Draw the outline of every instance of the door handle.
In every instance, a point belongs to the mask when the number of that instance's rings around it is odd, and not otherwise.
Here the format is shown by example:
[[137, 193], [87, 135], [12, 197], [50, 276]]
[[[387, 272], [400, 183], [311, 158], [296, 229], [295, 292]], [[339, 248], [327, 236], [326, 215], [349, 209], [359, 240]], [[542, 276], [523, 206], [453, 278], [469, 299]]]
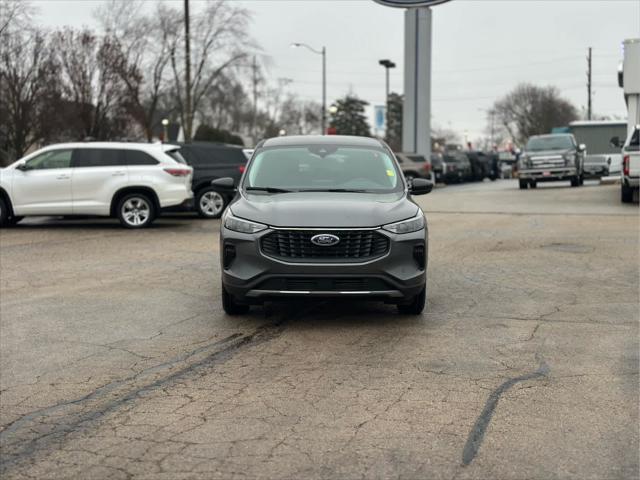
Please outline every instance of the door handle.
[[59, 180], [65, 180], [70, 178], [70, 176], [66, 175], [61, 175], [57, 177], [55, 177]]
[[116, 172], [111, 175], [113, 176], [123, 176], [127, 174], [124, 172]]

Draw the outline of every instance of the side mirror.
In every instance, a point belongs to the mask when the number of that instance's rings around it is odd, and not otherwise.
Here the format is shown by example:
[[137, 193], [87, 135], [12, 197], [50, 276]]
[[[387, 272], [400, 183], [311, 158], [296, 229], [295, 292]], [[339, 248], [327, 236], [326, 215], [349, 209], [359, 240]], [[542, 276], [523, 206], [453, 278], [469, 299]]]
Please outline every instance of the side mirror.
[[229, 177], [221, 177], [223, 178], [218, 178], [211, 181], [211, 185], [217, 187], [224, 189], [233, 189], [235, 186], [235, 182], [233, 178]]
[[622, 146], [621, 143], [620, 138], [617, 136], [615, 136], [610, 139], [610, 145], [614, 147], [619, 148]]
[[611, 165], [611, 159], [609, 156], [607, 159], [607, 164], [610, 165]]
[[22, 163], [21, 163], [16, 166], [16, 170], [25, 171], [31, 170], [30, 169], [24, 162]]
[[586, 151], [586, 145], [584, 144], [579, 144], [578, 149], [581, 153], [582, 152]]
[[427, 194], [431, 192], [433, 188], [433, 183], [429, 180], [421, 178], [414, 178], [412, 182], [409, 187], [411, 195], [420, 195]]

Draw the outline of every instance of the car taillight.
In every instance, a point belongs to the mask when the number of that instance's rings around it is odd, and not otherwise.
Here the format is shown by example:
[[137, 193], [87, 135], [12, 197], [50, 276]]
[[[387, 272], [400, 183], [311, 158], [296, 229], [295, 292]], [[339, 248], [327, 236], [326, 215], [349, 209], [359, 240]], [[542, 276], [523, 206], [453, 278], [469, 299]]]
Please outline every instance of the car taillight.
[[628, 176], [630, 172], [630, 155], [625, 155], [623, 158], [623, 175]]
[[187, 176], [191, 174], [191, 170], [190, 169], [180, 168], [164, 168], [164, 171], [168, 173], [173, 176], [180, 177], [182, 177]]
[[239, 165], [238, 170], [239, 170], [241, 174], [245, 172], [246, 168], [246, 166], [244, 165]]
[[428, 173], [431, 171], [431, 164], [427, 163], [425, 163], [423, 167], [423, 170]]

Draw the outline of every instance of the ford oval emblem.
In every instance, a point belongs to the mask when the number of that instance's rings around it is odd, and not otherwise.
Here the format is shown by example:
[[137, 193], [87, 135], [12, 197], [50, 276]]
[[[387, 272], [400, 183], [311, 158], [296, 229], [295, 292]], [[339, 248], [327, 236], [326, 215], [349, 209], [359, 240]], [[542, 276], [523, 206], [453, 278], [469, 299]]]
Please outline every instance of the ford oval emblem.
[[340, 242], [340, 238], [334, 235], [330, 234], [319, 234], [312, 237], [311, 240], [312, 243], [319, 246], [332, 246], [337, 244]]

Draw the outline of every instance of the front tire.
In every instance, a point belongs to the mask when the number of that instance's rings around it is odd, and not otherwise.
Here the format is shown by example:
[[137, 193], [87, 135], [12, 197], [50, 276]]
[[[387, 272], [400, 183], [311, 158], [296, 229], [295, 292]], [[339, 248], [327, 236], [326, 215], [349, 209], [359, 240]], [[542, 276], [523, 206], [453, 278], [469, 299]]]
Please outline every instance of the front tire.
[[528, 185], [528, 182], [525, 180], [521, 180], [523, 179], [519, 180], [519, 189], [527, 189]]
[[203, 218], [214, 219], [220, 218], [226, 206], [226, 201], [223, 195], [213, 188], [206, 188], [199, 191], [196, 196], [196, 209], [199, 216]]
[[425, 307], [426, 299], [426, 285], [417, 296], [415, 296], [410, 303], [406, 304], [398, 304], [397, 306], [399, 313], [403, 314], [412, 315], [420, 315], [423, 311]]
[[6, 224], [9, 226], [14, 226], [24, 219], [24, 217], [22, 216], [13, 216], [8, 218]]
[[149, 227], [153, 222], [156, 214], [154, 205], [150, 198], [146, 195], [141, 193], [126, 194], [118, 203], [117, 210], [117, 215], [120, 222], [123, 227], [131, 229], [137, 229]]
[[231, 294], [228, 293], [223, 285], [221, 289], [222, 297], [222, 305], [224, 310], [226, 314], [233, 316], [237, 315], [246, 314], [249, 310], [249, 305], [243, 304], [238, 303]]
[[580, 179], [578, 176], [574, 176], [576, 177], [571, 178], [571, 187], [576, 187], [580, 186]]
[[0, 199], [0, 227], [5, 227], [9, 224], [8, 219], [8, 207], [5, 202], [1, 197]]

